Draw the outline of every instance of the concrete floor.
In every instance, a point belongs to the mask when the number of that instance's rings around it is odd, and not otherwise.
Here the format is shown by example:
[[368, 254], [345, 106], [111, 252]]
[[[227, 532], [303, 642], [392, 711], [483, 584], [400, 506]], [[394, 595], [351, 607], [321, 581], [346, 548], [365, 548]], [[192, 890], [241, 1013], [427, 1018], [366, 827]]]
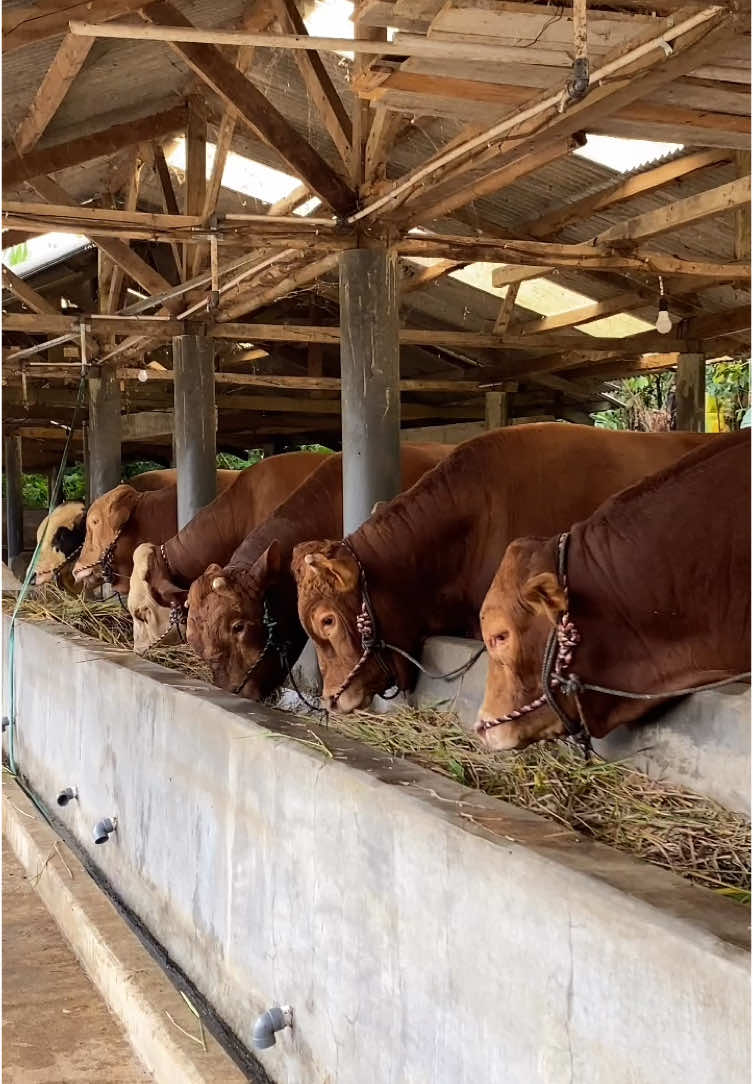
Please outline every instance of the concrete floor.
[[30, 885], [19, 863], [4, 841], [2, 879], [2, 1084], [141, 1084], [152, 1079], [141, 1064], [35, 891]]

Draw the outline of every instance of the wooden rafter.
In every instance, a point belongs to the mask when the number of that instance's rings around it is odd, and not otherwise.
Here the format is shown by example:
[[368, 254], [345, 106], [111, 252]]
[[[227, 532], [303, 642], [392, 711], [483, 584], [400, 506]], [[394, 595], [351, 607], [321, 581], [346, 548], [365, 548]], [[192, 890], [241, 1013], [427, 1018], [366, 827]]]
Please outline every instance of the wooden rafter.
[[[206, 118], [190, 102], [185, 144], [186, 158], [185, 189], [184, 194], [185, 200], [184, 211], [186, 215], [201, 219], [204, 207], [207, 184], [206, 171], [206, 154], [207, 132]], [[184, 279], [195, 273], [193, 262], [194, 255], [199, 256], [198, 246], [195, 254], [191, 252], [189, 246], [183, 245], [183, 261]]]
[[[125, 244], [121, 240], [110, 238], [93, 238], [98, 247], [104, 251], [126, 274], [151, 294], [156, 294], [170, 290], [170, 284]], [[76, 202], [55, 182], [47, 177], [36, 177], [32, 185], [42, 198], [55, 204], [71, 207], [77, 207]]]
[[[135, 211], [137, 207], [141, 180], [144, 163], [142, 154], [137, 149], [132, 156], [127, 184], [125, 192], [124, 211], [128, 213]], [[115, 313], [120, 307], [125, 278], [125, 273], [122, 266], [116, 265], [113, 271], [104, 311], [108, 313]]]
[[[179, 215], [179, 207], [163, 148], [161, 144], [157, 143], [153, 147], [154, 159], [154, 166], [159, 182], [162, 194], [163, 203], [166, 213], [173, 215]], [[182, 256], [180, 248], [176, 243], [171, 243], [171, 249], [177, 275], [180, 281], [184, 281]]]
[[627, 201], [636, 196], [656, 190], [698, 171], [729, 160], [729, 152], [721, 150], [706, 150], [692, 153], [635, 175], [599, 192], [567, 204], [561, 208], [525, 223], [521, 228], [521, 233], [536, 238], [551, 237], [571, 223], [585, 220], [598, 212]]
[[5, 287], [11, 290], [20, 301], [34, 312], [57, 315], [58, 311], [55, 307], [9, 268], [2, 265], [2, 282]]
[[4, 10], [2, 20], [2, 52], [7, 53], [22, 47], [66, 34], [71, 19], [84, 18], [93, 23], [99, 20], [110, 19], [138, 9], [140, 0], [86, 0], [72, 5], [63, 0], [40, 0], [36, 4], [17, 6], [10, 11]]
[[386, 169], [390, 154], [398, 135], [408, 122], [403, 114], [378, 106], [374, 112], [365, 150], [365, 165], [364, 169], [366, 185], [371, 185], [386, 178]]
[[414, 274], [404, 274], [401, 280], [400, 287], [401, 295], [419, 290], [456, 270], [460, 269], [466, 264], [453, 260], [441, 260], [434, 264], [422, 268]]
[[498, 335], [503, 335], [507, 330], [511, 320], [514, 309], [517, 296], [521, 283], [516, 282], [508, 285], [505, 296], [502, 301], [500, 307], [493, 329], [494, 333]]
[[626, 220], [603, 231], [594, 238], [594, 244], [608, 244], [625, 241], [639, 242], [700, 221], [718, 214], [750, 204], [751, 192], [751, 178], [747, 176], [710, 190], [675, 201], [655, 210]]
[[[344, 214], [352, 209], [355, 197], [347, 185], [274, 107], [249, 80], [245, 79], [216, 46], [181, 43], [169, 43], [171, 47], [208, 86], [216, 93], [226, 106], [234, 107], [245, 124], [276, 151], [297, 175], [315, 192], [338, 212]], [[142, 9], [142, 16], [154, 25], [191, 27], [190, 22], [166, 0], [159, 0]]]
[[[318, 112], [346, 170], [350, 165], [352, 154], [352, 122], [317, 51], [296, 51], [294, 56], [311, 100]], [[297, 7], [293, 0], [270, 0], [282, 33], [308, 37], [308, 31]]]
[[168, 136], [184, 128], [187, 115], [186, 107], [182, 105], [147, 116], [136, 121], [117, 124], [97, 132], [21, 156], [11, 153], [3, 157], [3, 185], [5, 189], [13, 188], [23, 181], [32, 179], [37, 176], [58, 172], [103, 156], [115, 153], [131, 145]]
[[14, 140], [19, 155], [27, 155], [37, 143], [60, 106], [70, 86], [83, 66], [96, 39], [74, 36], [68, 33], [64, 38], [51, 64], [40, 85], [28, 111], [16, 130]]
[[464, 182], [461, 174], [459, 189], [457, 180], [431, 191], [428, 196], [424, 195], [407, 201], [390, 220], [414, 225], [443, 218], [477, 199], [490, 196], [516, 183], [526, 176], [566, 156], [583, 143], [583, 138], [570, 137], [543, 146], [521, 156], [497, 169], [491, 169], [482, 177], [469, 182]]

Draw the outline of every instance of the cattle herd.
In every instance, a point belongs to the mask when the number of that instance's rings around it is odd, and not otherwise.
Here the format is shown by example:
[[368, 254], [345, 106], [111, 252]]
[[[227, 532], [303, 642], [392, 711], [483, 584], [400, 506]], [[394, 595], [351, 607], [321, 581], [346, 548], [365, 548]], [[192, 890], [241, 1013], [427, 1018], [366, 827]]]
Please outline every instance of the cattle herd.
[[475, 729], [479, 739], [489, 749], [509, 749], [567, 735], [599, 737], [650, 712], [670, 694], [747, 675], [750, 649], [750, 431], [722, 435], [620, 432], [567, 424], [546, 423], [501, 428], [456, 446], [407, 445], [402, 448], [402, 493], [343, 539], [341, 456], [298, 452], [267, 458], [241, 472], [218, 472], [218, 497], [178, 532], [174, 472], [151, 472], [96, 499], [87, 511], [82, 504], [60, 505], [40, 528], [37, 584], [55, 578], [69, 591], [89, 590], [106, 581], [128, 598], [136, 652], [185, 639], [208, 665], [216, 686], [259, 701], [281, 686], [309, 637], [316, 648], [326, 707], [348, 712], [367, 706], [374, 695], [412, 687], [423, 642], [430, 635], [482, 636], [488, 656], [488, 681]]

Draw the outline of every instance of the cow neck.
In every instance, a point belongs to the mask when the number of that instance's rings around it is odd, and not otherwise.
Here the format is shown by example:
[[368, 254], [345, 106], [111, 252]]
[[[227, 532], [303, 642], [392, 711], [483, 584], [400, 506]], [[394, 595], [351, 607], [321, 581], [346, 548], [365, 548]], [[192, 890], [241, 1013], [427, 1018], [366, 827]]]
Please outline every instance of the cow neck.
[[[740, 506], [749, 490], [749, 439], [719, 437], [720, 445], [711, 452], [705, 447], [610, 499], [589, 519], [572, 527], [568, 559], [569, 612], [581, 636], [571, 667], [581, 680], [637, 692], [655, 693], [714, 680], [748, 669], [749, 613], [746, 592], [739, 590], [740, 579], [748, 585], [750, 572], [749, 510]], [[622, 724], [641, 718], [648, 710], [647, 704], [585, 691], [581, 699], [593, 735], [600, 738]], [[730, 551], [721, 562], [708, 558], [715, 537]], [[720, 565], [729, 573], [718, 580]]]
[[172, 577], [179, 586], [188, 587], [212, 563], [225, 564], [256, 522], [254, 498], [254, 474], [257, 464], [243, 471], [237, 480], [200, 511], [189, 523], [163, 544]]
[[169, 486], [161, 489], [137, 491], [137, 498], [128, 520], [121, 531], [119, 544], [115, 548], [113, 560], [116, 571], [126, 580], [132, 574], [133, 553], [137, 545], [144, 543], [160, 544], [176, 527], [177, 507], [177, 486]]
[[283, 569], [293, 582], [289, 569], [293, 550], [297, 544], [317, 538], [336, 538], [342, 535], [342, 458], [339, 453], [331, 456], [299, 485], [292, 495], [279, 506], [275, 513], [247, 535], [230, 558], [228, 567], [249, 570], [273, 541], [280, 545]]
[[384, 510], [376, 514], [348, 538], [363, 564], [383, 638], [406, 648], [415, 647], [415, 639], [438, 632], [466, 635], [475, 631], [477, 625], [479, 560], [478, 541], [488, 531], [488, 512], [491, 496], [477, 474], [472, 486], [467, 485], [467, 459], [455, 453], [426, 475], [408, 492], [394, 499]]

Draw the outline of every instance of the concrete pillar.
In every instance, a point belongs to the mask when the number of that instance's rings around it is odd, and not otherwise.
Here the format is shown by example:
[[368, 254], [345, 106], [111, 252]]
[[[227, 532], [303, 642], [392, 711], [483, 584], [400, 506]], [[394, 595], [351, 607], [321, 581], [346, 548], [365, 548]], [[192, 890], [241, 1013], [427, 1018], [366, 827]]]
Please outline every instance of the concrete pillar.
[[400, 453], [399, 329], [397, 256], [385, 249], [355, 249], [344, 252], [340, 259], [341, 387], [343, 471], [343, 513], [345, 534], [350, 533], [368, 518], [375, 503], [380, 500], [389, 500], [399, 492], [401, 479]]
[[4, 453], [4, 464], [6, 488], [6, 501], [5, 505], [8, 565], [23, 552], [23, 509], [22, 486], [22, 448], [20, 435], [12, 435], [5, 438]]
[[89, 407], [88, 450], [89, 454], [88, 491], [90, 502], [120, 484], [121, 476], [121, 407], [120, 384], [113, 368], [102, 368], [99, 377], [89, 377]]
[[180, 529], [216, 496], [216, 419], [214, 377], [214, 343], [210, 338], [198, 335], [183, 335], [173, 338], [175, 463], [178, 473], [178, 525]]
[[485, 412], [486, 428], [491, 429], [508, 426], [509, 422], [509, 407], [508, 394], [504, 392], [496, 392], [492, 391], [485, 394]]
[[676, 428], [680, 430], [700, 432], [705, 432], [705, 356], [701, 354], [684, 354], [679, 357], [676, 380]]

